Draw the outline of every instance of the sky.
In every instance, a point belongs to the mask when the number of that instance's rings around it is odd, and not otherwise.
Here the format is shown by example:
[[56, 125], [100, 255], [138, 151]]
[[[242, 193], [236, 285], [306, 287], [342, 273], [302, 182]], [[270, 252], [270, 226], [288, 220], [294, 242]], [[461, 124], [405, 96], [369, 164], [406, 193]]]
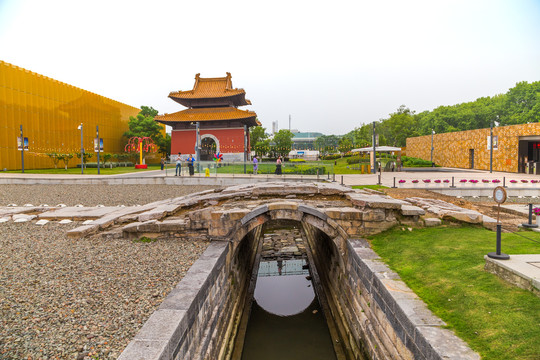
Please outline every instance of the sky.
[[503, 93], [520, 81], [540, 81], [540, 0], [445, 0], [431, 1], [403, 0], [357, 1], [279, 0], [266, 1], [212, 0], [158, 0], [150, 1], [98, 0], [82, 2], [70, 0], [0, 0], [0, 59], [7, 62], [135, 107], [151, 106], [163, 114], [186, 109], [167, 97], [170, 91], [191, 90], [197, 73], [204, 77], [223, 77], [230, 71], [234, 87], [243, 88], [253, 105], [242, 109], [254, 110], [269, 133], [275, 120], [280, 129], [289, 128], [289, 114], [292, 129], [342, 135], [364, 124], [386, 118], [402, 104], [417, 112]]

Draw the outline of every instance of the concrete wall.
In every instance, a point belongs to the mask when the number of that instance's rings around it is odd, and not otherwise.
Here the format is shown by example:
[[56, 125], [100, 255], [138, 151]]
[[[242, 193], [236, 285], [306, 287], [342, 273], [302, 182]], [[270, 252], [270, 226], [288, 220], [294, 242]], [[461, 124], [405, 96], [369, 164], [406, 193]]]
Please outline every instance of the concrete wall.
[[[487, 139], [490, 134], [490, 128], [473, 130], [438, 134], [433, 136], [433, 161], [438, 165], [459, 168], [469, 168], [469, 150], [474, 148], [474, 169], [489, 170], [490, 158], [490, 152]], [[498, 137], [498, 148], [493, 150], [493, 171], [518, 172], [518, 148], [520, 136], [529, 136], [540, 135], [540, 123], [527, 124], [498, 127], [493, 128], [493, 135]], [[431, 135], [407, 138], [407, 156], [431, 160]]]

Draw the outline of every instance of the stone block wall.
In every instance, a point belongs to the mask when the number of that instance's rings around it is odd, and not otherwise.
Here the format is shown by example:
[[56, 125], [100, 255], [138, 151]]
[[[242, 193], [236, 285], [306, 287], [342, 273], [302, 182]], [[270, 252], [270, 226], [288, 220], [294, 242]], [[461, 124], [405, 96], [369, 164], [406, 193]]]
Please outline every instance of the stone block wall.
[[253, 269], [253, 263], [258, 249], [255, 240], [259, 237], [261, 229], [256, 229], [248, 234], [240, 244], [224, 241], [214, 241], [190, 269], [186, 275], [171, 292], [119, 357], [120, 360], [144, 359], [149, 360], [211, 359], [221, 359], [230, 354], [238, 323], [247, 298], [246, 294]]
[[348, 351], [352, 359], [479, 359], [480, 357], [450, 331], [443, 328], [444, 322], [432, 314], [424, 303], [400, 279], [398, 275], [389, 269], [371, 249], [366, 241], [356, 240], [337, 240], [345, 242], [345, 252], [340, 254], [343, 244], [337, 244], [313, 227], [304, 225], [304, 229], [320, 279], [323, 292], [336, 323], [340, 341]]
[[[473, 130], [438, 134], [433, 135], [433, 161], [438, 165], [459, 168], [470, 168], [469, 150], [474, 148], [474, 169], [489, 170], [490, 154], [488, 147], [488, 137], [490, 133], [490, 128]], [[540, 123], [532, 123], [530, 124], [515, 125], [493, 128], [493, 135], [498, 137], [498, 148], [493, 150], [493, 171], [518, 172], [518, 148], [520, 136], [527, 136], [540, 135]], [[407, 156], [431, 160], [431, 135], [407, 138]]]

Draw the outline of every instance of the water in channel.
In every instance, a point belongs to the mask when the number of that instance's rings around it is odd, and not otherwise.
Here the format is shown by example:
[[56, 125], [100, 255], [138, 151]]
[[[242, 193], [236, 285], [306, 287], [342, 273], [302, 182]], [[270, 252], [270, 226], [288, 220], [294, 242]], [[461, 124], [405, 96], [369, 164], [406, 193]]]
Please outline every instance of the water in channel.
[[[319, 359], [331, 360], [336, 358], [327, 324], [313, 286], [309, 272], [305, 255], [305, 247], [298, 230], [293, 229], [286, 232], [290, 242], [279, 237], [284, 231], [265, 233], [263, 245], [262, 259], [259, 265], [257, 278], [250, 315], [244, 340], [242, 355], [243, 360], [308, 359], [312, 360]], [[266, 245], [272, 237], [271, 246]], [[276, 240], [281, 246], [275, 246]], [[291, 243], [291, 230], [293, 235]]]

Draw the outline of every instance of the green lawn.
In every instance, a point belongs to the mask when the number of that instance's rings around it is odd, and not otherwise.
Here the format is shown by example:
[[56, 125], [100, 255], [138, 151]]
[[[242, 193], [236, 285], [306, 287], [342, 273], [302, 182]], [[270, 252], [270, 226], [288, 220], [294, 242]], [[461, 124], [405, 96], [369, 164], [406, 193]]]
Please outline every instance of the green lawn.
[[[128, 173], [135, 172], [139, 172], [153, 170], [159, 170], [161, 165], [149, 165], [147, 169], [135, 169], [134, 166], [126, 167], [118, 167], [114, 168], [100, 167], [100, 175], [111, 175]], [[67, 170], [64, 168], [59, 168], [55, 169], [54, 168], [50, 169], [25, 169], [25, 173], [32, 174], [81, 174], [81, 168], [68, 168]], [[97, 175], [97, 168], [84, 168], [84, 175]], [[5, 171], [8, 173], [21, 173], [21, 170]], [[174, 170], [175, 168], [171, 166], [167, 168]]]
[[[540, 298], [531, 293], [508, 284], [494, 275], [483, 270], [485, 262], [484, 255], [495, 250], [495, 233], [481, 228], [468, 226], [460, 227], [443, 227], [424, 229], [415, 229], [411, 232], [399, 227], [369, 238], [373, 248], [392, 269], [397, 272], [410, 288], [427, 303], [428, 307], [476, 351], [485, 359], [540, 359]], [[502, 251], [509, 254], [523, 254], [540, 253], [540, 245], [516, 235], [504, 233], [502, 237]], [[540, 242], [540, 234], [529, 232], [522, 232], [520, 233]]]

